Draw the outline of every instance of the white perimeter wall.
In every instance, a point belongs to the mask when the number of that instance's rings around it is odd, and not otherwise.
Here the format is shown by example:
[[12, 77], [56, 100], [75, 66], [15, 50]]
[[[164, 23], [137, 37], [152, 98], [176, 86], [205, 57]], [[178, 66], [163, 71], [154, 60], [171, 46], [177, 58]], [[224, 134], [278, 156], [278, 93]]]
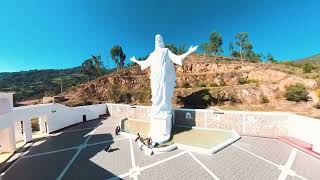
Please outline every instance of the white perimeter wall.
[[93, 105], [78, 107], [69, 107], [59, 104], [43, 104], [39, 105], [35, 105], [14, 108], [13, 111], [7, 113], [0, 116], [0, 129], [3, 129], [15, 124], [16, 122], [25, 121], [29, 121], [33, 117], [42, 117], [48, 126], [48, 133], [55, 131], [60, 129], [83, 121], [83, 115], [86, 115], [86, 120], [91, 120], [99, 118], [99, 114], [100, 115], [106, 114], [107, 108], [107, 104], [101, 104]]
[[[319, 147], [320, 145], [320, 119], [316, 119], [297, 115], [285, 112], [260, 112], [238, 111], [218, 111], [203, 109], [174, 109], [174, 118], [173, 120], [175, 124], [180, 125], [195, 126], [205, 128], [213, 128], [232, 129], [236, 130], [239, 134], [244, 135], [268, 137], [272, 137], [287, 136], [294, 137]], [[150, 111], [150, 106], [132, 106], [124, 104], [113, 104], [109, 103], [107, 104], [110, 115], [121, 118], [126, 117], [143, 120], [149, 120], [148, 115]]]
[[[235, 111], [220, 111], [197, 109], [175, 109], [174, 114], [174, 120], [175, 124], [196, 126], [206, 128], [214, 128], [233, 129], [242, 135], [247, 135], [271, 137], [284, 136], [289, 136], [294, 137], [315, 145], [320, 145], [320, 120], [297, 115], [291, 113], [275, 112], [257, 112]], [[110, 114], [111, 116], [121, 118], [126, 117], [143, 120], [149, 120], [150, 106], [132, 106], [124, 104], [114, 104], [108, 103], [106, 104], [101, 104], [77, 107], [69, 107], [59, 104], [46, 104], [14, 108], [12, 112], [0, 115], [0, 129], [4, 129], [21, 121], [29, 120], [33, 117], [41, 117], [48, 124], [48, 133], [55, 131], [60, 129], [83, 121], [83, 115], [86, 115], [87, 120], [97, 119], [99, 115]], [[21, 139], [18, 134], [17, 140]]]

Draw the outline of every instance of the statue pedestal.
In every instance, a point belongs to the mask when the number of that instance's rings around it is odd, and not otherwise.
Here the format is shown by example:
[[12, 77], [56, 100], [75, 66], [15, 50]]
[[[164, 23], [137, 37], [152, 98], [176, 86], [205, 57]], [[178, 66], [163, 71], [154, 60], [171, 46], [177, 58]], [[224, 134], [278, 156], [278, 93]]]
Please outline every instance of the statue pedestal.
[[164, 112], [150, 118], [150, 131], [149, 136], [152, 138], [153, 142], [156, 142], [160, 144], [164, 143], [170, 139], [171, 132], [172, 126], [172, 113], [171, 111], [169, 112]]

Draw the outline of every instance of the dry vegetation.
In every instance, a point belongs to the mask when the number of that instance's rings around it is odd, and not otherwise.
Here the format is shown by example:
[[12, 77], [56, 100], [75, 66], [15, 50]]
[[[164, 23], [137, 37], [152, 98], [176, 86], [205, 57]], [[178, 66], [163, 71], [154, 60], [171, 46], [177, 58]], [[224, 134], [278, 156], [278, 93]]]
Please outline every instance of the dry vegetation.
[[[303, 66], [288, 62], [280, 63], [252, 63], [230, 58], [226, 58], [219, 56], [212, 56], [195, 54], [188, 58], [182, 67], [176, 67], [177, 77], [176, 86], [173, 99], [174, 106], [179, 107], [208, 108], [215, 106], [224, 109], [252, 110], [265, 111], [292, 111], [301, 114], [316, 117], [320, 117], [320, 113], [316, 105], [319, 99], [318, 95], [311, 94], [319, 94], [320, 84], [319, 65], [314, 65], [310, 73], [303, 72]], [[70, 100], [65, 103], [71, 106], [104, 102], [109, 102], [150, 105], [151, 92], [150, 87], [149, 70], [141, 71], [138, 66], [134, 65], [100, 78], [85, 84], [70, 88], [65, 94]], [[305, 89], [303, 101], [295, 102], [288, 101], [286, 95], [290, 85], [301, 84]], [[292, 92], [294, 96], [298, 92]]]

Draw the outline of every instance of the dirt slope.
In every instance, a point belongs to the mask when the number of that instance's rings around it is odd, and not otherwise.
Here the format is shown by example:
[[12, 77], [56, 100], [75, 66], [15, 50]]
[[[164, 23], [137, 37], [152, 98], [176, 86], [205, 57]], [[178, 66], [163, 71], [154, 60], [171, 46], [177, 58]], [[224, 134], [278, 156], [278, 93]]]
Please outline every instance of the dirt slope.
[[[228, 58], [194, 54], [190, 56], [185, 62], [182, 67], [176, 66], [177, 78], [173, 101], [174, 106], [179, 107], [202, 108], [208, 108], [215, 106], [227, 109], [276, 111], [291, 111], [315, 117], [320, 117], [320, 110], [313, 107], [313, 105], [318, 99], [311, 95], [320, 85], [317, 72], [307, 76], [303, 74], [302, 69], [295, 67], [290, 67], [284, 64], [258, 63], [241, 62], [237, 60], [233, 60]], [[73, 105], [86, 104], [84, 103], [111, 102], [149, 105], [151, 102], [149, 73], [148, 69], [142, 72], [138, 66], [132, 66], [117, 73], [110, 74], [93, 81], [69, 89], [63, 94], [70, 99], [66, 104]], [[310, 102], [295, 103], [286, 101], [284, 95], [288, 86], [297, 83], [301, 83], [305, 85], [310, 93]]]

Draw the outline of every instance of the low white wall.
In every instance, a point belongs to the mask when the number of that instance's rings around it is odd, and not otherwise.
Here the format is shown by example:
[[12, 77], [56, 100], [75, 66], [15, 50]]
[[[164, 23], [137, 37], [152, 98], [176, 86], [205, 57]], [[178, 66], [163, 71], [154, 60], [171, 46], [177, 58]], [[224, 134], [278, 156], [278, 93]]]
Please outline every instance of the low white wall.
[[48, 133], [58, 130], [63, 128], [77, 123], [82, 122], [82, 113], [80, 108], [80, 110], [62, 105], [60, 104], [53, 104], [50, 109], [51, 110], [47, 115]]
[[6, 114], [0, 115], [0, 129], [6, 128], [16, 122], [24, 121], [25, 120], [29, 120], [33, 117], [42, 117], [46, 114], [46, 120], [48, 127], [48, 133], [52, 132], [65, 127], [84, 121], [82, 115], [86, 115], [86, 120], [91, 120], [99, 118], [99, 114], [100, 115], [106, 114], [107, 107], [106, 104], [100, 104], [87, 106], [75, 107], [70, 107], [55, 103], [53, 104], [46, 104], [27, 106], [22, 107], [14, 108], [14, 110]]
[[315, 145], [320, 146], [320, 120], [302, 116], [292, 114], [292, 115], [289, 116], [288, 133], [288, 136], [294, 137], [302, 140], [311, 144]]
[[246, 135], [272, 137], [284, 136], [288, 134], [287, 130], [288, 122], [288, 116], [291, 113], [275, 112], [258, 112], [236, 111], [220, 111], [200, 109], [175, 109], [174, 118], [175, 124], [181, 125], [194, 126], [205, 128], [211, 128], [232, 129], [236, 130], [240, 135]]
[[71, 125], [79, 123], [83, 121], [83, 115], [86, 115], [86, 120], [91, 120], [99, 118], [100, 115], [106, 114], [106, 108], [107, 108], [106, 104], [101, 104], [85, 106], [75, 107], [69, 107], [59, 104], [53, 104], [51, 113], [49, 113], [48, 118], [48, 133], [58, 130]]
[[142, 120], [149, 121], [149, 115], [151, 108], [151, 106], [133, 106], [126, 104], [117, 104], [107, 103], [107, 106], [109, 114], [114, 117], [121, 118], [127, 117], [129, 118]]
[[87, 120], [90, 120], [99, 118], [99, 114], [100, 115], [106, 114], [107, 105], [105, 104], [98, 104], [94, 105], [90, 105], [86, 106], [74, 107], [75, 111], [76, 109], [77, 111], [82, 113], [82, 115], [86, 115]]
[[[174, 110], [174, 123], [180, 125], [195, 126], [205, 128], [210, 128], [233, 129], [242, 135], [269, 137], [289, 136], [297, 138], [319, 147], [320, 145], [320, 120], [297, 115], [286, 112], [260, 112], [238, 111], [218, 111], [206, 109], [187, 109], [179, 108]], [[114, 104], [108, 103], [107, 105], [110, 115], [121, 118], [126, 117], [143, 120], [149, 120], [148, 116], [151, 106], [132, 106], [124, 104]]]
[[[293, 113], [275, 112], [257, 112], [235, 111], [220, 111], [197, 109], [174, 109], [174, 124], [195, 126], [205, 128], [212, 128], [233, 129], [242, 135], [247, 135], [273, 137], [284, 136], [289, 136], [297, 138], [312, 144], [320, 146], [320, 120], [292, 114]], [[47, 122], [48, 128], [48, 133], [55, 131], [60, 129], [83, 121], [83, 115], [86, 115], [87, 120], [97, 119], [101, 115], [108, 113], [112, 116], [120, 118], [126, 117], [143, 120], [149, 120], [150, 106], [132, 106], [124, 104], [114, 104], [108, 103], [106, 104], [101, 104], [77, 107], [69, 107], [59, 104], [46, 104], [29, 106], [14, 108], [13, 111], [0, 115], [0, 129], [3, 129], [12, 126], [21, 121], [29, 120], [33, 117], [46, 117], [44, 121]], [[21, 135], [17, 139], [21, 140]]]

